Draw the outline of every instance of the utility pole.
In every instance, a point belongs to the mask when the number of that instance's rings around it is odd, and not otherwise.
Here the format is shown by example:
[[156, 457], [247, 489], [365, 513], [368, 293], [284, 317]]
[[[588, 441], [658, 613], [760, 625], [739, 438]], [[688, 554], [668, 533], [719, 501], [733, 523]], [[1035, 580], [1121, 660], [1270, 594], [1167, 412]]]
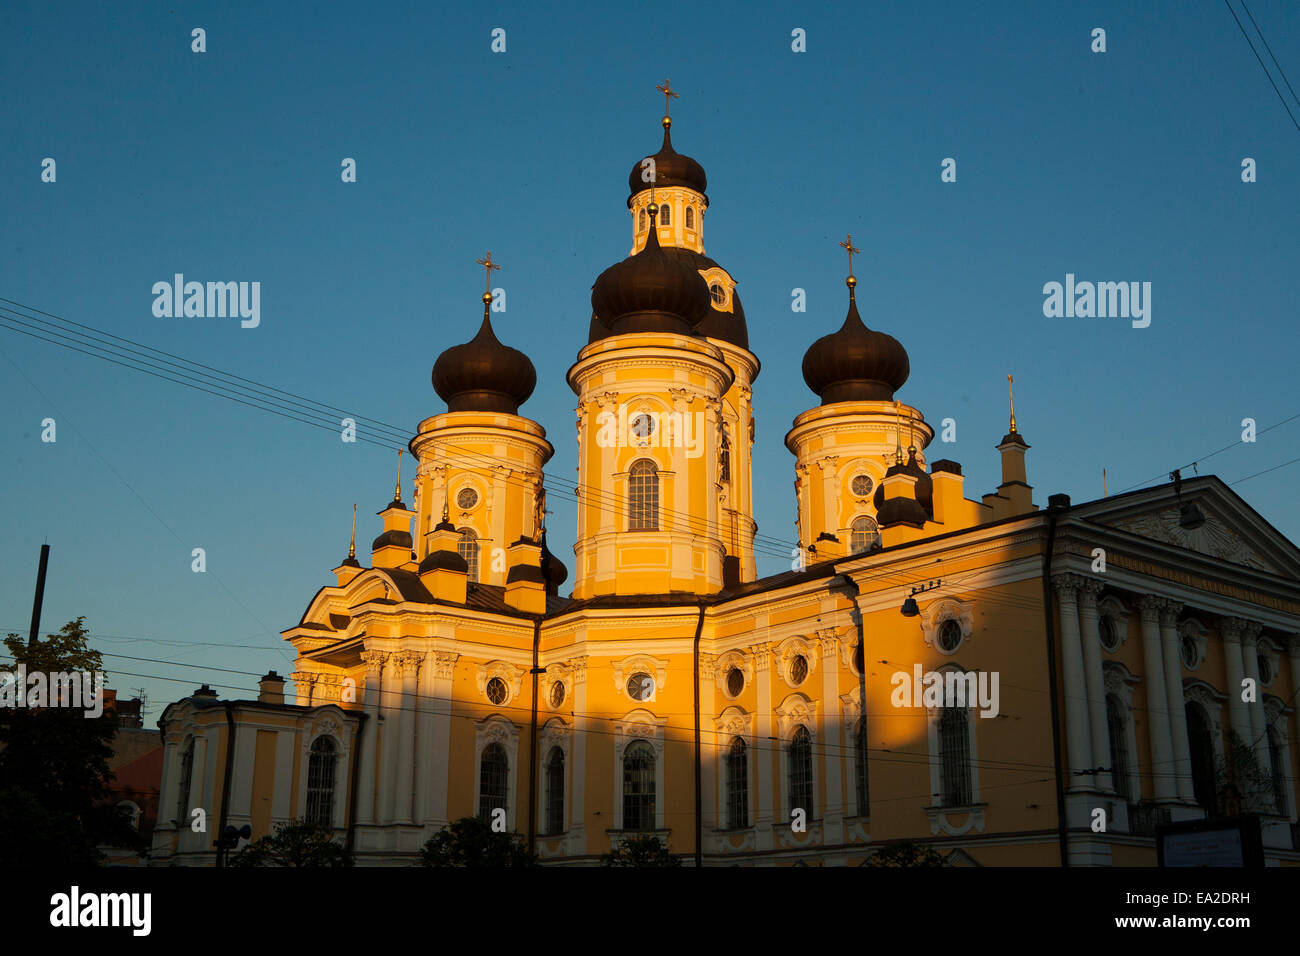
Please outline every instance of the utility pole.
[[41, 616], [50, 548], [49, 544], [42, 544], [41, 549], [29, 637], [29, 647], [35, 646], [37, 642]]

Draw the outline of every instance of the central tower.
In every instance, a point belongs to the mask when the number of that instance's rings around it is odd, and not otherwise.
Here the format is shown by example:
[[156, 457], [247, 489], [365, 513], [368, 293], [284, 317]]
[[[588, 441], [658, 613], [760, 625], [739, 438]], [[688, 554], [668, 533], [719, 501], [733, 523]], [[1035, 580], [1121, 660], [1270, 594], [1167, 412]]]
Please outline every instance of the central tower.
[[[593, 286], [589, 340], [567, 377], [578, 398], [579, 497], [574, 598], [613, 594], [712, 593], [754, 578], [751, 447], [754, 435], [751, 388], [760, 366], [749, 349], [745, 317], [732, 275], [704, 253], [702, 237], [707, 181], [702, 165], [672, 149], [669, 116], [664, 115], [661, 150], [638, 161], [630, 174], [628, 206], [633, 228], [632, 254], [600, 275]], [[676, 96], [666, 84], [660, 87], [667, 101]]]

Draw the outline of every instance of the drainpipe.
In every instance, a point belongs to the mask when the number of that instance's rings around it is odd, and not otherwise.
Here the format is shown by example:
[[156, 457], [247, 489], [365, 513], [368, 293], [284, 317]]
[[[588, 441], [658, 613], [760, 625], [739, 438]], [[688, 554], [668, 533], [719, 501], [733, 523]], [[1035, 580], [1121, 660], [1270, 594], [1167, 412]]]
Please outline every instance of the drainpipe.
[[1060, 736], [1060, 698], [1057, 678], [1055, 617], [1051, 583], [1053, 552], [1058, 520], [1070, 507], [1069, 495], [1059, 494], [1050, 496], [1047, 512], [1048, 529], [1042, 579], [1046, 634], [1046, 645], [1051, 713], [1051, 724], [1058, 819], [1058, 837], [1060, 864], [1063, 868], [1069, 866], [1068, 847], [1068, 831], [1065, 800], [1065, 788]]
[[532, 678], [532, 696], [530, 746], [530, 772], [528, 826], [528, 848], [530, 853], [535, 851], [536, 828], [537, 752], [539, 674], [542, 670], [539, 665], [540, 628], [543, 616], [539, 615], [534, 618], [534, 627], [531, 674]]
[[222, 789], [222, 803], [217, 832], [218, 837], [217, 841], [216, 868], [224, 867], [224, 844], [230, 798], [231, 779], [233, 764], [236, 727], [233, 715], [234, 701], [225, 701], [224, 705], [228, 734], [227, 732], [226, 753]]
[[693, 645], [694, 701], [694, 787], [695, 817], [694, 823], [695, 867], [702, 868], [702, 767], [701, 744], [700, 666], [700, 646], [706, 604], [701, 600], [698, 606], [699, 612]]

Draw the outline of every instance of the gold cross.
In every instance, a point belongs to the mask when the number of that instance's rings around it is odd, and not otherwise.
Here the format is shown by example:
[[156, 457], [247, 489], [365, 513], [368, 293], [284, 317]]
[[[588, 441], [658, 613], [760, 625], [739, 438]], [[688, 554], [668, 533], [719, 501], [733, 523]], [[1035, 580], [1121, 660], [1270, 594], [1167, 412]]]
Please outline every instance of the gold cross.
[[845, 248], [848, 253], [849, 259], [849, 275], [853, 277], [852, 256], [856, 253], [860, 253], [861, 250], [853, 246], [851, 239], [851, 234], [846, 234], [846, 240], [839, 243], [840, 247]]
[[679, 94], [672, 90], [670, 85], [670, 81], [666, 78], [663, 84], [656, 85], [656, 89], [665, 95], [665, 115], [669, 115], [669, 110], [670, 100], [674, 98], [679, 98]]
[[490, 282], [491, 271], [503, 268], [492, 261], [490, 251], [488, 251], [485, 258], [476, 259], [476, 263], [485, 268], [485, 292], [491, 293]]

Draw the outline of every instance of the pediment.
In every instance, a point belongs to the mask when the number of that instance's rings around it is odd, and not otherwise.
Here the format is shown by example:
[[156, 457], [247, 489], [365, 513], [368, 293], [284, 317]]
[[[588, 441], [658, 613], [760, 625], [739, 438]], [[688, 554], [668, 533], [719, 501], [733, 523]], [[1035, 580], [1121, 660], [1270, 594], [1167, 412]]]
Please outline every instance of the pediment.
[[1217, 477], [1207, 476], [1183, 482], [1181, 504], [1194, 504], [1205, 517], [1204, 523], [1193, 530], [1180, 526], [1180, 501], [1174, 494], [1172, 485], [1164, 485], [1117, 497], [1090, 502], [1076, 509], [1076, 513], [1090, 521], [1158, 542], [1198, 553], [1225, 563], [1285, 577], [1300, 579], [1300, 550]]

